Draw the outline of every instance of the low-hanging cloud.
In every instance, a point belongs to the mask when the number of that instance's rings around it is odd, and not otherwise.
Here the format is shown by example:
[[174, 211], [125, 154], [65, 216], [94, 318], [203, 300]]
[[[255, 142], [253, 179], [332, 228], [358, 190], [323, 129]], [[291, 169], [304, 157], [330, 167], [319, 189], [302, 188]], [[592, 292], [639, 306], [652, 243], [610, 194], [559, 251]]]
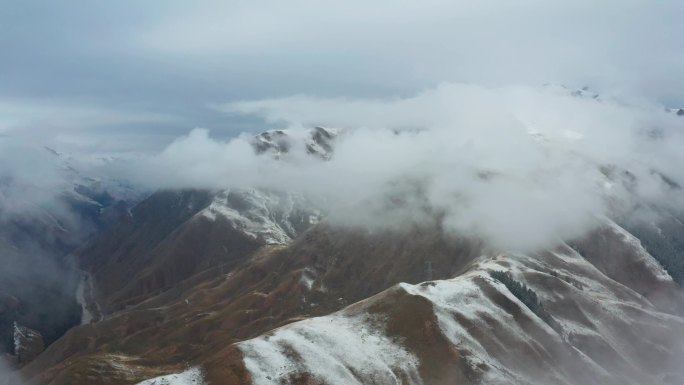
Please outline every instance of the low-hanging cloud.
[[3, 361], [5, 357], [0, 357], [0, 385], [21, 385], [23, 382], [20, 377], [16, 370], [12, 368]]
[[303, 148], [294, 148], [279, 158], [255, 154], [250, 133], [225, 142], [212, 139], [207, 130], [197, 129], [171, 143], [164, 151], [137, 164], [135, 178], [153, 187], [247, 188], [256, 187], [299, 192], [328, 203], [332, 221], [355, 225], [389, 226], [422, 221], [438, 213], [445, 228], [456, 233], [480, 237], [501, 248], [530, 248], [546, 246], [565, 238], [579, 236], [597, 224], [603, 216], [626, 215], [638, 208], [669, 205], [668, 209], [683, 207], [677, 181], [684, 181], [684, 172], [678, 167], [684, 159], [678, 150], [684, 142], [684, 120], [658, 105], [627, 97], [595, 96], [588, 92], [574, 93], [562, 87], [486, 87], [448, 83], [406, 98], [384, 99], [330, 99], [302, 96], [225, 104], [214, 108], [233, 114], [255, 114], [272, 123], [280, 123], [292, 137], [303, 136], [307, 127], [318, 124], [342, 128], [332, 156], [328, 161], [307, 155]]

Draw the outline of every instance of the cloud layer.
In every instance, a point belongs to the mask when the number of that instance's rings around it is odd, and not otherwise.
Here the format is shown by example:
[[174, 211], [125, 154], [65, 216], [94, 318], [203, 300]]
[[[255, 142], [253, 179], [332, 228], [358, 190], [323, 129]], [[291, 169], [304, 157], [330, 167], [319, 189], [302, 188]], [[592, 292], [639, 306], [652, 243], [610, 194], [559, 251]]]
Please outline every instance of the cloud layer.
[[[402, 211], [387, 207], [387, 195], [413, 196], [408, 217], [417, 218], [423, 204], [447, 214], [444, 224], [460, 232], [469, 231], [513, 245], [517, 239], [549, 239], [554, 235], [575, 234], [597, 215], [662, 201], [677, 203], [654, 169], [674, 180], [684, 180], [678, 171], [681, 121], [663, 112], [661, 105], [684, 106], [682, 15], [684, 3], [676, 0], [541, 1], [465, 1], [425, 0], [324, 2], [308, 0], [153, 2], [122, 1], [103, 5], [69, 0], [53, 5], [29, 0], [7, 4], [0, 18], [0, 45], [7, 54], [0, 66], [4, 84], [0, 93], [0, 140], [39, 147], [45, 144], [91, 159], [105, 154], [139, 158], [106, 171], [139, 180], [150, 187], [233, 187], [258, 186], [295, 190], [332, 202], [330, 206], [372, 205], [365, 213]], [[318, 123], [346, 129], [330, 162], [312, 161], [297, 151], [280, 162], [254, 155], [248, 138], [265, 127], [288, 127], [293, 136]], [[602, 91], [602, 101], [568, 96], [565, 90], [537, 87], [545, 83], [589, 86]], [[43, 168], [29, 161], [8, 161], [1, 173], [40, 176]], [[635, 174], [641, 183], [628, 187], [620, 179]], [[191, 126], [210, 128], [211, 136], [200, 129], [182, 137]], [[14, 156], [7, 146], [0, 148], [0, 159]], [[41, 191], [49, 191], [53, 177], [48, 175]]]
[[227, 141], [211, 139], [207, 130], [196, 129], [172, 143], [163, 152], [130, 169], [138, 170], [137, 179], [155, 187], [249, 188], [260, 187], [299, 192], [326, 201], [332, 210], [332, 219], [351, 224], [386, 225], [427, 220], [426, 210], [444, 214], [443, 225], [456, 233], [479, 236], [500, 247], [525, 248], [547, 246], [561, 238], [577, 236], [591, 228], [603, 215], [626, 215], [637, 208], [667, 205], [680, 209], [680, 191], [673, 185], [684, 180], [684, 172], [678, 167], [684, 160], [678, 149], [684, 144], [684, 120], [656, 105], [637, 100], [597, 97], [588, 92], [576, 94], [562, 87], [488, 87], [448, 83], [403, 99], [325, 99], [302, 96], [227, 104], [216, 108], [235, 114], [255, 114], [289, 129], [288, 134], [296, 138], [314, 123], [343, 128], [329, 162], [307, 155], [303, 148], [294, 148], [278, 159], [254, 153], [249, 133]]
[[214, 135], [233, 136], [242, 131], [259, 129], [255, 121], [219, 114], [206, 107], [220, 102], [277, 97], [295, 94], [314, 94], [329, 97], [385, 97], [412, 94], [444, 82], [472, 83], [492, 86], [554, 83], [624, 90], [667, 104], [684, 104], [680, 91], [684, 86], [684, 46], [682, 20], [684, 4], [678, 0], [543, 1], [387, 0], [371, 2], [359, 0], [340, 2], [304, 0], [223, 1], [219, 0], [144, 2], [125, 0], [94, 5], [72, 0], [53, 3], [31, 0], [7, 2], [0, 17], [0, 45], [4, 54], [0, 69], [0, 127], [14, 136], [18, 131], [50, 136], [57, 130], [62, 150], [89, 150], [83, 143], [98, 145], [112, 138], [118, 149], [155, 150], [192, 125], [211, 128]]

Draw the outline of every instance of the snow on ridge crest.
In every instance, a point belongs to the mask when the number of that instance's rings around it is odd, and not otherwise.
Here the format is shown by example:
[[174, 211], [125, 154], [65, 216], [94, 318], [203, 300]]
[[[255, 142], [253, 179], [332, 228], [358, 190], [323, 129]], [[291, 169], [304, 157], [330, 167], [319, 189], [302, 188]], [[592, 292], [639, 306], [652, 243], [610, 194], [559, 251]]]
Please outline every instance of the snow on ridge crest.
[[277, 159], [295, 149], [299, 148], [303, 148], [307, 154], [317, 156], [325, 160], [329, 159], [332, 155], [334, 142], [341, 132], [340, 129], [329, 128], [320, 126], [317, 126], [304, 132], [297, 132], [282, 129], [265, 131], [253, 137], [252, 144], [255, 150], [259, 154], [268, 153]]
[[[266, 335], [239, 343], [238, 346], [243, 353], [245, 365], [249, 371], [254, 385], [261, 385], [287, 383], [290, 376], [303, 370], [322, 383], [347, 385], [371, 383], [400, 384], [403, 378], [411, 379], [410, 383], [421, 384], [418, 368], [419, 363], [416, 357], [375, 327], [376, 322], [365, 315], [348, 316], [333, 314], [333, 315], [308, 319], [276, 330], [272, 335]], [[291, 351], [296, 351], [296, 357], [292, 357]]]
[[607, 227], [624, 241], [624, 243], [630, 245], [635, 251], [637, 255], [644, 263], [645, 267], [647, 267], [656, 279], [662, 282], [672, 282], [673, 280], [669, 273], [664, 268], [643, 246], [640, 240], [613, 221], [611, 220], [607, 220]]
[[219, 216], [228, 220], [234, 228], [253, 238], [268, 244], [287, 244], [304, 229], [318, 221], [320, 215], [317, 210], [310, 209], [302, 195], [291, 193], [282, 193], [257, 189], [237, 189], [235, 190], [226, 190], [216, 195], [210, 205], [198, 214], [213, 221]]
[[[673, 317], [625, 293], [622, 286], [601, 272], [591, 263], [567, 245], [544, 256], [510, 252], [493, 256], [481, 255], [468, 271], [454, 278], [414, 284], [401, 283], [364, 301], [367, 305], [397, 297], [397, 290], [426, 299], [431, 305], [440, 333], [459, 354], [465, 364], [480, 377], [477, 383], [498, 384], [522, 384], [575, 383], [584, 379], [571, 377], [573, 365], [587, 365], [586, 378], [606, 380], [611, 378], [610, 369], [586, 354], [594, 346], [583, 342], [599, 335], [617, 354], [635, 365], [644, 359], [618, 336], [621, 330], [639, 317], [658, 323], [653, 330], [666, 327]], [[397, 316], [389, 312], [368, 316], [368, 306], [359, 303], [331, 315], [297, 322], [278, 328], [274, 332], [237, 344], [244, 357], [244, 363], [255, 385], [288, 383], [299, 375], [311, 375], [316, 381], [327, 384], [400, 383], [396, 378], [410, 378], [412, 383], [422, 383], [421, 360], [425, 358], [401, 339], [393, 339], [377, 320]], [[514, 354], [492, 352], [492, 346], [501, 338], [515, 338], [517, 346], [538, 346], [540, 335], [550, 347], [548, 353], [562, 348], [569, 355], [553, 353], [552, 367], [565, 359], [569, 363], [540, 376], [530, 357], [524, 359]], [[554, 323], [540, 316], [504, 283], [490, 275], [493, 270], [511, 272], [514, 279], [536, 292]], [[608, 222], [618, 242], [642, 249], [635, 238], [614, 223]], [[569, 305], [579, 306], [586, 319], [559, 310]], [[517, 305], [517, 311], [512, 311], [499, 303], [501, 297]], [[495, 333], [481, 333], [495, 325], [500, 329]], [[397, 372], [396, 362], [404, 372]], [[415, 314], [426, 319], [432, 316]], [[644, 251], [643, 258], [651, 257]]]
[[135, 385], [201, 385], [205, 384], [202, 372], [199, 368], [192, 368], [183, 372], [167, 375], [157, 377], [140, 382]]
[[[252, 238], [268, 244], [287, 244], [302, 231], [310, 226], [319, 222], [321, 216], [319, 210], [312, 208], [310, 203], [300, 194], [273, 191], [255, 188], [226, 190], [216, 194], [210, 205], [198, 214], [213, 221], [219, 216], [226, 219], [238, 230]], [[251, 143], [257, 154], [268, 154], [277, 159], [295, 149], [304, 149], [308, 155], [313, 155], [325, 160], [329, 159], [332, 155], [334, 141], [341, 130], [317, 126], [302, 133], [289, 130], [269, 130], [254, 136]]]

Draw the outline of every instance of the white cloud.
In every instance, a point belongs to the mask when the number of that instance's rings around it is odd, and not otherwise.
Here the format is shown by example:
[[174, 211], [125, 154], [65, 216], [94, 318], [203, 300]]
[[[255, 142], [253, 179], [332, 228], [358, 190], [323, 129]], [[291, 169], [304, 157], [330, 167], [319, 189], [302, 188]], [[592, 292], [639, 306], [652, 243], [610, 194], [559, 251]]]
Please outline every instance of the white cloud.
[[167, 122], [177, 119], [171, 115], [149, 112], [122, 111], [117, 109], [86, 105], [73, 102], [69, 103], [46, 100], [36, 100], [0, 99], [0, 129], [6, 131], [28, 129], [38, 129], [45, 127], [62, 130], [94, 129], [104, 126], [135, 123], [144, 124]]
[[193, 5], [178, 6], [149, 24], [131, 40], [147, 50], [197, 63], [211, 61], [225, 64], [217, 76], [235, 71], [258, 79], [261, 73], [271, 71], [279, 78], [289, 77], [328, 86], [330, 81], [379, 86], [420, 87], [446, 81], [471, 82], [482, 84], [537, 84], [555, 82], [635, 89], [656, 97], [681, 97], [678, 91], [684, 83], [677, 69], [684, 65], [680, 35], [683, 31], [677, 15], [681, 15], [684, 5], [679, 1], [616, 0], [602, 1], [551, 1], [531, 0], [511, 2], [499, 0], [471, 1], [419, 0], [383, 1], [372, 2], [356, 0], [342, 2], [301, 0], [286, 2], [268, 0], [245, 2], [204, 1], [201, 6]]
[[[158, 186], [221, 188], [257, 186], [297, 191], [327, 200], [335, 208], [346, 207], [331, 215], [342, 223], [388, 225], [387, 221], [424, 220], [419, 215], [423, 204], [445, 213], [444, 225], [458, 233], [480, 236], [499, 246], [522, 248], [536, 247], [581, 234], [592, 226], [600, 216], [626, 213], [611, 211], [618, 207], [632, 209], [635, 200], [642, 204], [681, 203], [681, 197], [651, 172], [657, 170], [677, 181], [684, 181], [684, 172], [676, 166], [684, 161], [678, 149], [684, 144], [684, 121], [655, 105], [633, 100], [594, 99], [572, 96], [568, 90], [557, 87], [487, 87], [453, 84], [445, 84], [408, 98], [359, 100], [345, 99], [325, 99], [301, 96], [226, 104], [218, 108], [233, 113], [256, 114], [268, 120], [283, 123], [295, 133], [313, 122], [346, 128], [330, 161], [324, 162], [294, 154], [277, 161], [253, 153], [247, 134], [224, 143], [211, 139], [206, 130], [196, 130], [179, 139], [143, 167], [135, 167], [144, 174], [139, 178]], [[629, 170], [639, 179], [638, 189], [628, 192], [620, 181], [610, 184], [600, 166]], [[409, 203], [399, 207], [390, 203], [391, 197], [408, 199]], [[421, 190], [421, 194], [408, 194], [413, 189]]]
[[11, 369], [4, 361], [6, 359], [3, 357], [0, 361], [0, 385], [20, 385], [24, 381], [20, 381], [19, 375], [16, 370]]
[[[659, 102], [682, 102], [684, 60], [681, 17], [684, 3], [678, 0], [591, 0], [455, 1], [438, 0], [324, 1], [205, 1], [135, 4], [131, 1], [94, 6], [74, 5], [51, 8], [45, 23], [32, 19], [35, 29], [21, 28], [21, 18], [0, 20], [8, 29], [21, 31], [22, 44], [8, 40], [9, 86], [27, 99], [12, 99], [11, 91], [0, 98], [0, 131], [29, 142], [37, 140], [100, 153], [136, 149], [144, 152], [165, 145], [181, 123], [244, 128], [254, 116], [297, 130], [317, 123], [349, 128], [330, 163], [312, 162], [293, 156], [281, 163], [252, 154], [246, 133], [231, 140], [215, 140], [202, 130], [177, 139], [161, 153], [120, 173], [133, 173], [153, 187], [222, 187], [260, 185], [298, 190], [330, 199], [337, 205], [367, 200], [383, 211], [388, 190], [410, 189], [410, 179], [425, 181], [424, 200], [450, 214], [445, 223], [460, 231], [471, 230], [493, 238], [531, 238], [548, 239], [555, 233], [569, 234], [586, 227], [592, 216], [606, 212], [608, 199], [629, 207], [629, 195], [620, 185], [604, 186], [597, 165], [615, 165], [638, 173], [643, 182], [633, 193], [646, 202], [672, 201], [649, 171], [654, 168], [681, 182], [681, 121], [662, 112]], [[618, 104], [607, 94], [602, 102], [569, 97], [557, 90], [533, 88], [546, 82], [589, 86], [621, 96]], [[217, 111], [227, 112], [226, 120], [202, 120]], [[654, 128], [661, 128], [660, 139], [650, 138]], [[135, 130], [152, 125], [142, 136]], [[67, 23], [74, 12], [79, 22]], [[72, 100], [93, 101], [79, 106]], [[197, 111], [211, 102], [213, 109]], [[370, 99], [358, 95], [382, 95]]]

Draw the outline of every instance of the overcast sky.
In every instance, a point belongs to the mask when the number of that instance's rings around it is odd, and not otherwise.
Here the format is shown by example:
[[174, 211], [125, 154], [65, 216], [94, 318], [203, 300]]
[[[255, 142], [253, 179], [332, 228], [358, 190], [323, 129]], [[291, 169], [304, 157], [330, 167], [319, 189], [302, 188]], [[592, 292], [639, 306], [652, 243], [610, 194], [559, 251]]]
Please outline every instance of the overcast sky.
[[240, 101], [283, 97], [301, 94], [322, 97], [406, 97], [446, 81], [492, 85], [560, 83], [573, 87], [589, 86], [603, 92], [624, 92], [668, 105], [683, 105], [684, 59], [684, 3], [680, 0], [485, 0], [481, 1], [435, 0], [322, 1], [304, 0], [197, 1], [81, 0], [41, 1], [34, 0], [0, 0], [0, 135], [39, 141], [69, 151], [143, 151], [158, 149], [195, 127], [207, 127], [216, 138], [262, 129], [265, 123], [254, 117], [226, 113], [211, 106]]

